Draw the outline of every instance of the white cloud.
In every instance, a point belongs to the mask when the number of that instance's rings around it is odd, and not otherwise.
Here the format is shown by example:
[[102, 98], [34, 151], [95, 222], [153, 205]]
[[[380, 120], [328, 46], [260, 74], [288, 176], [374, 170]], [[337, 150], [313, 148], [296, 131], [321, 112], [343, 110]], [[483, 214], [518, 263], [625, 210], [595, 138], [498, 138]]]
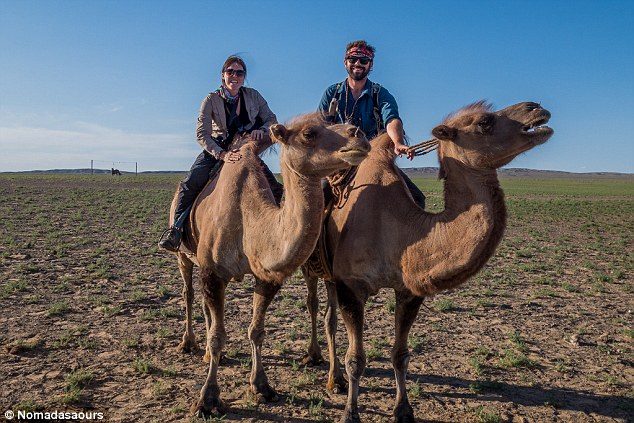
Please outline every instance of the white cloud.
[[139, 171], [150, 170], [187, 170], [200, 150], [194, 139], [188, 134], [180, 134], [141, 132], [128, 132], [88, 122], [75, 122], [62, 129], [26, 126], [0, 126], [0, 147], [2, 151], [0, 158], [0, 171], [17, 171], [41, 169], [80, 168], [90, 167], [90, 160], [99, 160], [100, 167], [109, 168], [108, 162], [138, 162]]

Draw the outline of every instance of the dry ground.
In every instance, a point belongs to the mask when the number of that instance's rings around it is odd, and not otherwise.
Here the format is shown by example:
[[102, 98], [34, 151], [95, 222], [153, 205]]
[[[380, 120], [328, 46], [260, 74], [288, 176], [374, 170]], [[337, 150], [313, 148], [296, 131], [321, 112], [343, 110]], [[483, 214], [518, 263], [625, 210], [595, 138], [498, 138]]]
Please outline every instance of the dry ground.
[[[0, 308], [0, 410], [67, 410], [104, 412], [108, 421], [197, 421], [186, 415], [204, 380], [207, 368], [200, 354], [185, 355], [174, 352], [183, 330], [181, 284], [174, 258], [156, 249], [156, 241], [167, 220], [167, 210], [178, 176], [60, 176], [0, 175]], [[478, 421], [485, 422], [627, 422], [634, 416], [634, 258], [634, 180], [624, 192], [593, 193], [590, 180], [585, 191], [540, 193], [508, 190], [509, 222], [504, 242], [482, 273], [460, 289], [426, 301], [410, 336], [409, 396], [418, 420], [440, 422]], [[307, 368], [297, 365], [304, 353], [309, 329], [302, 280], [294, 278], [287, 283], [269, 310], [264, 356], [270, 382], [281, 395], [277, 403], [258, 404], [245, 395], [251, 359], [245, 332], [250, 320], [251, 281], [230, 285], [226, 317], [230, 339], [218, 378], [228, 408], [224, 421], [336, 421], [344, 408], [345, 395], [328, 393], [324, 388], [327, 366]], [[361, 410], [364, 421], [390, 421], [395, 389], [389, 357], [393, 331], [393, 294], [384, 290], [370, 302], [366, 325], [368, 364], [362, 383]], [[440, 192], [430, 192], [428, 210], [441, 209]], [[195, 329], [200, 341], [204, 341], [202, 314], [197, 311]], [[347, 343], [341, 322], [338, 339], [341, 355]], [[503, 183], [513, 188], [512, 179]]]

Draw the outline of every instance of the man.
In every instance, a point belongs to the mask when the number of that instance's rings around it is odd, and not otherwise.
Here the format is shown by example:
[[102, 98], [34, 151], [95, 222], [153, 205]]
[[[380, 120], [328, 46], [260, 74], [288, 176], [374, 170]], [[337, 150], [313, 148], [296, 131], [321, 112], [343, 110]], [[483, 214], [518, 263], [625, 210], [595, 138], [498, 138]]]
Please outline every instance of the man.
[[[318, 108], [326, 118], [335, 123], [348, 123], [359, 127], [370, 141], [384, 130], [388, 133], [394, 145], [394, 151], [400, 158], [404, 153], [411, 161], [414, 156], [412, 152], [407, 152], [402, 122], [398, 113], [398, 107], [396, 101], [387, 89], [369, 80], [368, 76], [372, 69], [375, 52], [375, 48], [362, 40], [350, 42], [346, 47], [344, 62], [348, 75], [345, 81], [331, 85], [324, 93]], [[424, 208], [425, 202], [425, 197], [411, 180], [399, 169], [400, 173], [418, 204]]]

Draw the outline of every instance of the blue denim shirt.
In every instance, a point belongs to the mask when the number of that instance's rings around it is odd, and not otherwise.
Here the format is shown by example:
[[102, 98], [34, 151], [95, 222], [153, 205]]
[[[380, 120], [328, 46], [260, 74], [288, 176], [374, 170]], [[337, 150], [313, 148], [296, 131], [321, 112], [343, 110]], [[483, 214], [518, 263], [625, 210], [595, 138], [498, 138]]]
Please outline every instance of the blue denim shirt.
[[[335, 119], [335, 123], [346, 123], [346, 115], [349, 119], [349, 123], [359, 126], [366, 135], [369, 140], [378, 135], [376, 122], [374, 118], [373, 107], [372, 83], [368, 78], [360, 96], [355, 103], [351, 90], [348, 90], [347, 109], [346, 106], [346, 89], [347, 81], [344, 81], [337, 90], [338, 83], [334, 84], [327, 88], [322, 97], [318, 110], [324, 113], [328, 112], [330, 103], [334, 95], [339, 100], [338, 113]], [[387, 89], [376, 84], [380, 88], [378, 97], [379, 105], [379, 109], [385, 126], [392, 119], [396, 118], [400, 120], [396, 101]]]

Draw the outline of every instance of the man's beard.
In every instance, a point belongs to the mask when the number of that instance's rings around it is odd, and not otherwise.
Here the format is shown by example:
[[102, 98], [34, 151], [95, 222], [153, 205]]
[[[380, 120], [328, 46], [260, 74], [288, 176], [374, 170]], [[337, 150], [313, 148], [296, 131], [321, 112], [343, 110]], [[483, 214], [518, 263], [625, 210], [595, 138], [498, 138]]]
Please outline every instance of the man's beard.
[[353, 71], [353, 66], [348, 66], [347, 70], [348, 74], [352, 79], [356, 81], [360, 81], [367, 77], [370, 73], [371, 67], [366, 68], [362, 68], [363, 70], [364, 71], [360, 74], [355, 74]]

